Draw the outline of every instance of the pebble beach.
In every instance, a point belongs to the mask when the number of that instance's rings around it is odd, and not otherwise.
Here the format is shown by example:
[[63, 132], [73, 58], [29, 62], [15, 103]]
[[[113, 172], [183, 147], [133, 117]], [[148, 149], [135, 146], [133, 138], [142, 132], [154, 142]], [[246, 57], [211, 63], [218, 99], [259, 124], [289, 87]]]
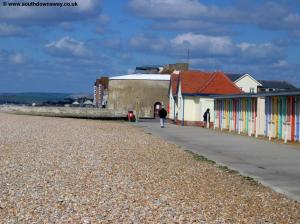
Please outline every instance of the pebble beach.
[[0, 113], [0, 223], [294, 223], [300, 223], [300, 204], [254, 181], [208, 161], [202, 160], [174, 144], [148, 134], [137, 128], [125, 122], [31, 116]]

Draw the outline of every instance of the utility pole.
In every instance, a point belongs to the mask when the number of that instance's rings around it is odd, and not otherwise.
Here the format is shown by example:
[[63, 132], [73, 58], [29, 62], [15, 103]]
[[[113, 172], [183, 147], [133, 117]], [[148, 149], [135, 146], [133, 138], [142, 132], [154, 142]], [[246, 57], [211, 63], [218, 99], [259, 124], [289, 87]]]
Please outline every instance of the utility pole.
[[187, 65], [189, 71], [189, 65], [190, 55], [190, 51], [188, 47], [187, 52]]

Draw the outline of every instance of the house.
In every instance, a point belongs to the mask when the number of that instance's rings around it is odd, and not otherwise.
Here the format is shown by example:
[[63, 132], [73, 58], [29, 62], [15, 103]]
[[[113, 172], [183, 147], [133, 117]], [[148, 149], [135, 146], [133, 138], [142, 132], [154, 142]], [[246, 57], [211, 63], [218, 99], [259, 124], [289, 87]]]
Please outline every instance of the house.
[[85, 102], [84, 100], [83, 106], [86, 107], [93, 107], [93, 102], [90, 100], [86, 100]]
[[268, 137], [270, 140], [275, 138], [284, 140], [284, 142], [290, 141], [293, 142], [297, 141], [300, 142], [300, 89], [294, 89], [296, 90], [283, 91], [260, 92], [256, 94], [245, 94], [221, 96], [215, 96], [215, 120], [214, 127], [223, 130], [233, 131], [239, 133], [245, 133], [249, 135]]
[[189, 64], [187, 63], [177, 63], [173, 64], [167, 64], [163, 66], [163, 70], [160, 72], [166, 74], [171, 74], [175, 72], [176, 71], [188, 71], [189, 69]]
[[247, 74], [226, 74], [226, 76], [240, 88], [243, 92], [250, 93], [256, 93], [258, 89], [262, 84], [251, 76], [252, 75], [245, 73]]
[[177, 118], [178, 107], [177, 103], [178, 101], [178, 97], [177, 93], [179, 80], [179, 74], [173, 73], [175, 74], [171, 74], [169, 89], [169, 105], [168, 110], [169, 108], [168, 114], [168, 118], [176, 122]]
[[94, 91], [93, 104], [95, 107], [102, 108], [106, 106], [107, 100], [107, 94], [108, 84], [109, 80], [108, 77], [101, 77], [100, 79], [96, 79], [96, 81], [94, 84]]
[[[234, 84], [223, 72], [214, 72], [192, 71], [182, 71], [177, 77], [172, 75], [171, 84], [169, 88], [170, 102], [169, 106], [170, 110], [170, 118], [174, 120], [182, 125], [192, 125], [203, 126], [203, 115], [206, 110], [210, 108], [211, 120], [211, 125], [213, 125], [214, 104], [214, 100], [211, 95], [220, 94], [237, 94], [242, 93], [241, 89]], [[178, 119], [174, 118], [174, 114], [177, 114], [177, 118]]]
[[159, 66], [142, 66], [136, 67], [135, 72], [137, 74], [158, 74], [162, 71], [163, 67], [158, 65]]
[[186, 71], [190, 68], [189, 67], [188, 63], [177, 63], [173, 64], [167, 64], [162, 66], [158, 65], [154, 66], [142, 66], [136, 67], [135, 72], [137, 74], [170, 74], [174, 72], [175, 71]]
[[79, 107], [80, 105], [81, 104], [77, 101], [75, 101], [72, 103], [72, 107]]
[[166, 106], [169, 105], [168, 92], [170, 78], [170, 74], [131, 74], [129, 75], [124, 75], [112, 77], [109, 78], [108, 99], [108, 103], [107, 105], [108, 109], [117, 110], [126, 113], [133, 110], [137, 117], [144, 117], [151, 118], [156, 117], [160, 108], [164, 105]]
[[239, 87], [240, 87], [243, 92], [248, 93], [266, 92], [271, 91], [276, 91], [291, 90], [296, 89], [296, 87], [289, 83], [285, 81], [269, 80], [257, 80], [253, 78], [250, 74], [236, 74], [226, 73], [227, 77]]
[[269, 80], [258, 80], [259, 84], [260, 82], [261, 84], [262, 85], [258, 86], [258, 92], [262, 92], [277, 91], [291, 90], [295, 90], [296, 88], [296, 87], [289, 83], [285, 81]]

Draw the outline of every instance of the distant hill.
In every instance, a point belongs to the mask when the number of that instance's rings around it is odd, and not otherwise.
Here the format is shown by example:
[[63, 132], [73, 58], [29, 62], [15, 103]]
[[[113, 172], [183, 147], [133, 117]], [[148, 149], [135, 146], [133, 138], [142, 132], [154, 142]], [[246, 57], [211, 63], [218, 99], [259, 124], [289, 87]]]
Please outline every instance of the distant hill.
[[91, 94], [87, 94], [79, 93], [80, 94], [72, 93], [40, 93], [34, 92], [36, 93], [25, 92], [27, 93], [0, 93], [0, 104], [7, 104], [5, 103], [14, 104], [33, 104], [31, 103], [42, 104], [48, 102], [64, 102], [64, 101], [68, 102], [72, 100], [77, 98], [82, 97], [92, 98]]

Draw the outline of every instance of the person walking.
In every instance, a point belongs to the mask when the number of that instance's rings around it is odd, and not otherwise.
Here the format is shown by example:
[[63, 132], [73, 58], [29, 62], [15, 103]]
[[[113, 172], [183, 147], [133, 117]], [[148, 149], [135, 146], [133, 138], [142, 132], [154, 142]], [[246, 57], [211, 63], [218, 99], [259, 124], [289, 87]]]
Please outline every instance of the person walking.
[[167, 112], [164, 108], [163, 105], [162, 107], [159, 111], [160, 123], [161, 128], [164, 128], [164, 124], [166, 116], [167, 116]]
[[203, 128], [208, 125], [208, 129], [209, 128], [210, 120], [210, 109], [208, 108], [205, 112], [203, 116], [204, 123]]

